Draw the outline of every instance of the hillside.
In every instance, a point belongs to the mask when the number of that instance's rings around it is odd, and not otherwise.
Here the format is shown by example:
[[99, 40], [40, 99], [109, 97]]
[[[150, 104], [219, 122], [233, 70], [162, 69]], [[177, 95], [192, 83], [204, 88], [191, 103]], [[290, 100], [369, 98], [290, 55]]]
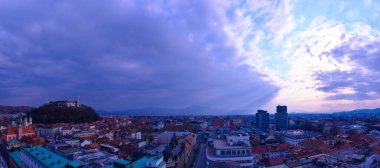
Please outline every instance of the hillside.
[[0, 105], [0, 114], [10, 114], [21, 113], [25, 113], [30, 112], [33, 108], [34, 107], [24, 106], [6, 106]]
[[46, 104], [44, 105], [34, 109], [30, 111], [31, 117], [32, 115], [33, 122], [38, 123], [75, 123], [92, 122], [96, 121], [100, 119], [99, 115], [96, 113], [94, 109], [88, 106], [82, 105], [78, 108], [74, 107], [58, 107], [54, 105], [50, 104]]

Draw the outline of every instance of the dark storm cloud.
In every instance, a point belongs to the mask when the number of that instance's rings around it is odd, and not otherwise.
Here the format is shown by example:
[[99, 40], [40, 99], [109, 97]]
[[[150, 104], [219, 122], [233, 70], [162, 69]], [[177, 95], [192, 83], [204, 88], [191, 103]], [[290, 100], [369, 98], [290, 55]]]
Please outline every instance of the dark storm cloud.
[[203, 1], [58, 1], [0, 1], [0, 102], [6, 104], [27, 104], [38, 105], [52, 99], [75, 99], [78, 94], [87, 103], [99, 108], [111, 108], [115, 109], [151, 106], [166, 107], [182, 107], [190, 105], [200, 105], [235, 109], [244, 108], [257, 108], [273, 98], [277, 94], [278, 87], [264, 80], [265, 76], [246, 65], [241, 64], [235, 48], [227, 44], [228, 38], [222, 29], [225, 23], [216, 11], [216, 6]]
[[[327, 99], [335, 99], [358, 100], [375, 99], [380, 98], [380, 59], [380, 40], [372, 40], [355, 37], [346, 42], [325, 54], [330, 57], [334, 58], [339, 61], [343, 61], [343, 59], [350, 60], [355, 66], [351, 71], [342, 71], [340, 70], [324, 72], [320, 72], [316, 74], [316, 79], [323, 84], [319, 87], [317, 89], [324, 92], [332, 93], [334, 94]], [[341, 89], [351, 89], [355, 93], [342, 93]]]

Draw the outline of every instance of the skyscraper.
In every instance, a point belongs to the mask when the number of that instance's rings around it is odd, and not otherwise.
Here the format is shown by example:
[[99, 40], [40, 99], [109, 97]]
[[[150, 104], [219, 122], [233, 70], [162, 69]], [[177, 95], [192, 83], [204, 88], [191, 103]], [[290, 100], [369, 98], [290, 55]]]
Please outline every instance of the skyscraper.
[[278, 105], [276, 109], [277, 109], [277, 111], [275, 115], [276, 129], [279, 130], [283, 130], [288, 128], [288, 119], [287, 106], [284, 106]]
[[269, 129], [269, 113], [267, 111], [263, 110], [258, 110], [256, 114], [256, 127], [262, 130], [264, 130]]

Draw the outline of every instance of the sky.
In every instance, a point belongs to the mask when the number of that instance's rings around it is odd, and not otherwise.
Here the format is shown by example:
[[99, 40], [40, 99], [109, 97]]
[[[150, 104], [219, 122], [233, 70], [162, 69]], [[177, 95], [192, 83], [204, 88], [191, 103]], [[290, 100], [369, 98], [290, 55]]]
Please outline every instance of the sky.
[[[241, 109], [254, 113], [258, 109], [265, 109], [272, 112], [278, 104], [287, 105], [290, 112], [325, 112], [380, 107], [380, 1], [343, 1], [273, 0], [219, 1], [190, 0], [186, 1], [168, 0], [147, 1], [141, 0], [120, 0], [98, 1], [82, 0], [70, 1], [30, 0], [0, 0], [0, 105], [24, 105], [37, 106], [52, 100], [76, 100], [80, 95], [80, 101], [99, 109], [115, 110], [147, 107], [180, 108], [191, 106], [199, 106], [230, 111]], [[214, 110], [211, 114], [219, 114]]]

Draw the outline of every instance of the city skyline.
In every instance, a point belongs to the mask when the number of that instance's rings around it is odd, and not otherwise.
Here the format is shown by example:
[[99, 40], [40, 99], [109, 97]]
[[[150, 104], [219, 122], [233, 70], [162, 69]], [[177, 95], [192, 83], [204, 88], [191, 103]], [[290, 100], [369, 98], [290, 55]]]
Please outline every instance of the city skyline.
[[224, 110], [223, 114], [236, 110], [245, 110], [253, 114], [258, 109], [264, 109], [274, 113], [278, 103], [289, 106], [288, 112], [331, 112], [358, 109], [377, 108], [380, 101], [380, 91], [377, 87], [380, 69], [376, 66], [380, 59], [380, 21], [380, 2], [367, 0], [361, 1], [253, 1], [236, 2], [220, 1], [128, 1], [118, 0], [106, 2], [77, 1], [72, 2], [0, 1], [0, 105], [27, 105], [36, 107], [52, 100], [76, 100], [80, 94], [83, 104], [89, 104], [97, 109], [112, 110], [134, 109], [152, 107], [175, 109], [197, 106]]

